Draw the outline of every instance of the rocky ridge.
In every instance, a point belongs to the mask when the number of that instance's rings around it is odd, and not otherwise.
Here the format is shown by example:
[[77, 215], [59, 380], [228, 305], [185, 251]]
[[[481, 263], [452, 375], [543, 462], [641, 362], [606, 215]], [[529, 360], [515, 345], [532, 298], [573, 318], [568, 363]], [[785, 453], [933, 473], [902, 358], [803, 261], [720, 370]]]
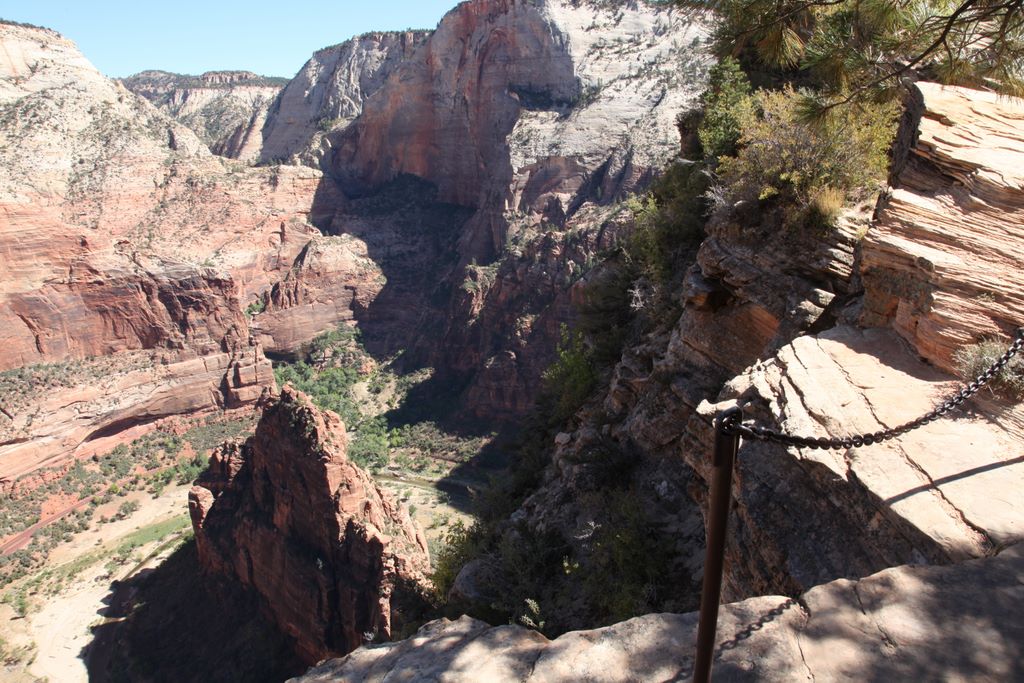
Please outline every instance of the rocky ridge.
[[[679, 295], [684, 310], [673, 328], [625, 351], [602, 403], [583, 409], [575, 430], [558, 435], [544, 483], [513, 517], [573, 540], [576, 557], [586, 557], [588, 530], [601, 526], [605, 510], [583, 502], [593, 483], [594, 455], [614, 447], [635, 461], [631, 480], [666, 542], [673, 544], [680, 574], [700, 579], [706, 490], [714, 413], [739, 402], [758, 424], [812, 437], [842, 437], [890, 428], [924, 415], [959, 386], [952, 374], [951, 350], [991, 334], [1007, 335], [1024, 320], [1020, 283], [1020, 233], [1014, 221], [1021, 191], [1014, 172], [1019, 139], [1011, 143], [1007, 127], [1020, 116], [1021, 103], [968, 90], [921, 83], [918, 100], [900, 131], [892, 183], [870, 223], [864, 213], [851, 213], [828, 236], [780, 234], [768, 216], [713, 222]], [[836, 452], [743, 441], [733, 488], [735, 504], [727, 550], [725, 596], [732, 601], [765, 594], [795, 595], [833, 579], [861, 577], [900, 564], [946, 564], [988, 556], [1024, 539], [1024, 509], [1017, 501], [1024, 471], [1017, 455], [1024, 447], [1020, 406], [999, 402], [983, 392], [965, 408], [894, 441]], [[981, 160], [974, 147], [1001, 149]]]
[[254, 436], [241, 445], [226, 445], [212, 455], [209, 468], [190, 491], [189, 502], [201, 565], [206, 570], [240, 582], [260, 594], [263, 607], [280, 629], [294, 640], [297, 654], [309, 663], [346, 653], [374, 638], [389, 639], [406, 612], [417, 609], [429, 564], [426, 541], [405, 510], [345, 456], [348, 438], [338, 415], [315, 408], [307, 397], [287, 386], [266, 406]]
[[145, 71], [120, 80], [127, 89], [147, 99], [160, 109], [196, 132], [214, 154], [243, 161], [257, 161], [263, 144], [262, 131], [270, 107], [287, 81], [279, 78], [268, 78], [244, 71], [217, 71], [191, 76], [158, 71]]

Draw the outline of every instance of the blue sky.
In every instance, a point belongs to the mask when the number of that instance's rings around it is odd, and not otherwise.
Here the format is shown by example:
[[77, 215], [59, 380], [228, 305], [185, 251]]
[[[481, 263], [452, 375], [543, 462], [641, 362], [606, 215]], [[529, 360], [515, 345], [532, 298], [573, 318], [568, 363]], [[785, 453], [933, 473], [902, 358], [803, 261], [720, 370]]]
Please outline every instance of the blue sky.
[[242, 2], [235, 0], [132, 0], [4, 0], [0, 5], [0, 18], [53, 28], [75, 41], [87, 58], [108, 76], [122, 77], [148, 68], [195, 74], [208, 70], [244, 69], [271, 76], [292, 77], [315, 50], [368, 31], [433, 27], [459, 0], [369, 0]]

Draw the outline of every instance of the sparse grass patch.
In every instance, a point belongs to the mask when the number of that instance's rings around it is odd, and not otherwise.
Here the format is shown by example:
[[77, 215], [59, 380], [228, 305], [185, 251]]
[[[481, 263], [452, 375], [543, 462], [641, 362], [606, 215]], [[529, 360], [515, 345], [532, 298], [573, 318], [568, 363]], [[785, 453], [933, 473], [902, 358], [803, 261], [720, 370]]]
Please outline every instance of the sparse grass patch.
[[[226, 441], [237, 439], [254, 429], [254, 416], [213, 416], [197, 421], [181, 436], [160, 428], [129, 443], [118, 445], [106, 454], [93, 456], [90, 460], [78, 460], [66, 466], [41, 470], [30, 475], [32, 482], [16, 481], [12, 493], [0, 499], [0, 536], [10, 536], [24, 531], [41, 521], [45, 505], [69, 507], [89, 499], [89, 504], [46, 525], [35, 532], [28, 546], [0, 558], [0, 587], [23, 577], [44, 564], [49, 554], [57, 545], [71, 540], [74, 534], [88, 529], [96, 508], [132, 491], [147, 490], [157, 498], [170, 483], [188, 484], [205, 469], [207, 451]], [[124, 501], [116, 512], [113, 519], [126, 519], [138, 509], [138, 502]], [[186, 443], [191, 443], [197, 454], [185, 461], [179, 456]], [[98, 520], [100, 524], [115, 521], [104, 516]]]
[[[963, 347], [954, 354], [954, 361], [964, 381], [972, 381], [988, 369], [1007, 351], [1009, 344], [1004, 341], [990, 339]], [[987, 386], [991, 393], [1003, 399], [1018, 402], [1024, 400], [1024, 359], [1018, 354], [1003, 369], [994, 376]]]

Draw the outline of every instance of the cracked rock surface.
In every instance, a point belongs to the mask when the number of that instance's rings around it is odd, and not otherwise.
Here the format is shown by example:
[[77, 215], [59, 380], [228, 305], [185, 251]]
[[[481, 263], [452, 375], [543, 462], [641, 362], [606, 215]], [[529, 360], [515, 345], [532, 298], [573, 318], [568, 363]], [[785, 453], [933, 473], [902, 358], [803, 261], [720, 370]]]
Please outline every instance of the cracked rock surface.
[[[885, 567], [908, 562], [948, 563], [988, 555], [999, 548], [1024, 540], [1024, 509], [1019, 492], [1024, 488], [1024, 436], [1019, 428], [1024, 407], [997, 402], [983, 393], [963, 408], [890, 442], [846, 450], [795, 449], [762, 442], [743, 442], [734, 492], [739, 505], [730, 543], [727, 594], [734, 599], [761, 592], [798, 592], [829, 578], [861, 576]], [[892, 428], [925, 414], [961, 386], [957, 380], [921, 361], [893, 330], [839, 326], [819, 335], [799, 337], [768, 361], [759, 364], [732, 382], [725, 396], [748, 402], [748, 416], [760, 424], [811, 437], [844, 437]], [[728, 403], [701, 406], [700, 411], [707, 419]]]
[[[1024, 622], [1019, 617], [1024, 606], [1024, 545], [1012, 546], [996, 556], [945, 567], [906, 566], [889, 569], [857, 581], [843, 579], [815, 587], [797, 599], [774, 596], [756, 597], [724, 607], [720, 616], [714, 673], [714, 681], [890, 681], [905, 680], [1012, 681], [1024, 677]], [[301, 683], [403, 681], [575, 682], [684, 681], [691, 677], [698, 619], [697, 613], [646, 615], [600, 629], [572, 632], [553, 640], [519, 626], [492, 627], [468, 617], [430, 622], [409, 640], [361, 649], [344, 658], [330, 661], [293, 680]]]

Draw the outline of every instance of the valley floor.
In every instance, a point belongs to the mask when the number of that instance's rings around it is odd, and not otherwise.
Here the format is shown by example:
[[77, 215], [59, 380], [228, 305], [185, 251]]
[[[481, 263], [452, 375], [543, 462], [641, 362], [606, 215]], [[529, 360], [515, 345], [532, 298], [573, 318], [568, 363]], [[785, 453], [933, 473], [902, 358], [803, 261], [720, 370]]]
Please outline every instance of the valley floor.
[[[157, 497], [138, 490], [123, 499], [138, 504], [138, 510], [123, 519], [91, 523], [88, 528], [53, 548], [44, 566], [7, 586], [5, 603], [0, 605], [0, 638], [3, 660], [0, 678], [17, 683], [27, 683], [43, 680], [71, 683], [89, 681], [88, 658], [106, 658], [113, 641], [105, 640], [98, 653], [92, 646], [97, 627], [110, 626], [121, 619], [106, 616], [116, 598], [116, 585], [159, 566], [192, 535], [187, 506], [189, 484], [169, 486]], [[439, 473], [413, 474], [394, 467], [380, 473], [376, 479], [398, 499], [408, 506], [435, 549], [453, 522], [469, 522], [470, 488], [481, 484], [467, 481], [445, 482], [443, 491], [438, 487]], [[112, 516], [119, 499], [97, 510]]]
[[157, 499], [146, 495], [135, 513], [123, 519], [104, 524], [97, 523], [55, 548], [43, 569], [14, 583], [8, 590], [8, 594], [24, 596], [0, 607], [0, 632], [5, 643], [4, 676], [16, 681], [50, 680], [71, 683], [88, 680], [85, 656], [92, 638], [91, 627], [103, 621], [113, 584], [159, 565], [182, 541], [191, 535], [187, 509], [187, 486], [168, 487]]

